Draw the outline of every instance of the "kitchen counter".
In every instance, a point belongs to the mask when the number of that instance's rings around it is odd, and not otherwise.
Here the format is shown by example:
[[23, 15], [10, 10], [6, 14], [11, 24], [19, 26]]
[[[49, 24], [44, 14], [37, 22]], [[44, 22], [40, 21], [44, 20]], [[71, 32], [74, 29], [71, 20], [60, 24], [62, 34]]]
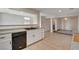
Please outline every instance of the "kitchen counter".
[[39, 28], [37, 27], [39, 26], [35, 25], [29, 24], [31, 25], [0, 25], [0, 35], [9, 33], [13, 33], [20, 32], [33, 29], [35, 28]]
[[4, 34], [13, 33], [19, 32], [26, 31], [25, 29], [8, 29], [4, 30], [0, 30], [0, 35]]
[[30, 27], [32, 28], [28, 28], [20, 29], [8, 29], [0, 30], [0, 35], [4, 34], [13, 33], [25, 31], [34, 30], [39, 29], [41, 28], [34, 28]]
[[34, 27], [38, 27], [38, 25], [34, 24], [33, 25], [31, 24], [29, 25], [0, 25], [0, 30], [7, 29], [16, 29], [27, 28]]

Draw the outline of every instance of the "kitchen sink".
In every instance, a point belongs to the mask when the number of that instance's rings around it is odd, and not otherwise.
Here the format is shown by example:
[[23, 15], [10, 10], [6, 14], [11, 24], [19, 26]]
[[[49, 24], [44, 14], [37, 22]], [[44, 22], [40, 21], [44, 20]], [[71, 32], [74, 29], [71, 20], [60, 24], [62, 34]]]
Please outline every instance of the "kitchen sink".
[[39, 29], [37, 28], [32, 27], [30, 28], [26, 28], [24, 29], [28, 30]]

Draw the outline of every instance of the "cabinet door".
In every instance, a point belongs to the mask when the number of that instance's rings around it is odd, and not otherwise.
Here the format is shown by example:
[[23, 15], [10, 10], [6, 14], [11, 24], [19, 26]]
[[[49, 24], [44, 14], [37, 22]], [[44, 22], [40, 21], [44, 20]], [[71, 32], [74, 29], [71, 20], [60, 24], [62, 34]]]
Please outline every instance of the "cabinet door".
[[29, 45], [33, 43], [34, 43], [35, 39], [35, 32], [33, 31], [27, 31], [27, 45]]
[[7, 35], [4, 35], [0, 36], [0, 50], [11, 50], [12, 49], [11, 46], [11, 36]]
[[44, 34], [43, 30], [39, 29], [35, 30], [33, 30], [27, 31], [27, 45], [29, 45], [37, 41], [41, 40], [44, 36], [43, 32]]

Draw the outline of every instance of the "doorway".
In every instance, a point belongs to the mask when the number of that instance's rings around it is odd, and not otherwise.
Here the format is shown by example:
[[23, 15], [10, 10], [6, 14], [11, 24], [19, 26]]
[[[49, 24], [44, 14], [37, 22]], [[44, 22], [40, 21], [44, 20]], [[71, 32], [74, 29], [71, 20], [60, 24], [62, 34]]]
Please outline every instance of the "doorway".
[[68, 35], [72, 35], [73, 33], [73, 21], [71, 17], [63, 17], [61, 18], [56, 18], [56, 22], [55, 20], [56, 24], [55, 22], [55, 28], [56, 28], [54, 32], [55, 32]]

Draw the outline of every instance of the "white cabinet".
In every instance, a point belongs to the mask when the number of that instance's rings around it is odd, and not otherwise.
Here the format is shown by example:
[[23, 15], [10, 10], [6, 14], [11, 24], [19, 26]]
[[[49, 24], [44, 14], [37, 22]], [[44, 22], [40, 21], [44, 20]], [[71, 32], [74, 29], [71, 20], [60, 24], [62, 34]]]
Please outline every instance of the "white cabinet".
[[44, 38], [44, 29], [35, 29], [33, 30], [27, 30], [27, 46], [31, 44], [40, 40]]
[[11, 34], [6, 34], [4, 35], [0, 35], [0, 50], [11, 50], [12, 49], [11, 38]]

